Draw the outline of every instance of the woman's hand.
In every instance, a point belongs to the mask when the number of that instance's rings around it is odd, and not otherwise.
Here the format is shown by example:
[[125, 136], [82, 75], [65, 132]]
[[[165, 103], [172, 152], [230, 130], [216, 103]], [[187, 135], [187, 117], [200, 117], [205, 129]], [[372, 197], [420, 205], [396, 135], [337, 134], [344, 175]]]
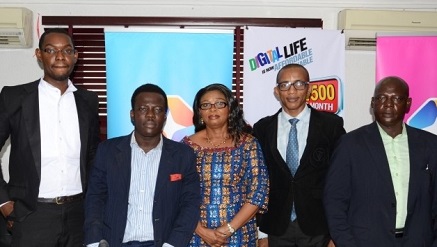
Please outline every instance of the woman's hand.
[[226, 234], [222, 232], [217, 231], [217, 229], [214, 230], [210, 229], [206, 229], [205, 232], [204, 236], [201, 236], [202, 239], [209, 245], [213, 247], [220, 247], [227, 244], [228, 242], [228, 238]]
[[220, 227], [216, 229], [211, 229], [201, 226], [199, 222], [196, 228], [196, 234], [197, 234], [209, 245], [213, 247], [220, 247], [224, 245], [227, 245], [228, 241], [229, 234], [224, 231], [223, 230], [223, 226]]

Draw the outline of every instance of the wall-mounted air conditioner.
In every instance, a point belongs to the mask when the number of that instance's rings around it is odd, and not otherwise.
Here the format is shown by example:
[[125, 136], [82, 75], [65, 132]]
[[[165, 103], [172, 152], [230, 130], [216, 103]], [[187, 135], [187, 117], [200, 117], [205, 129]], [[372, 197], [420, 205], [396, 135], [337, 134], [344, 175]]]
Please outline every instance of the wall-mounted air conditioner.
[[32, 13], [29, 9], [23, 8], [1, 7], [0, 10], [0, 48], [25, 48], [32, 47]]
[[425, 11], [404, 11], [382, 10], [368, 10], [346, 9], [339, 12], [338, 19], [338, 29], [343, 30], [345, 34], [346, 42], [346, 49], [375, 50], [376, 44], [376, 33], [396, 33], [433, 32], [437, 32], [437, 12]]

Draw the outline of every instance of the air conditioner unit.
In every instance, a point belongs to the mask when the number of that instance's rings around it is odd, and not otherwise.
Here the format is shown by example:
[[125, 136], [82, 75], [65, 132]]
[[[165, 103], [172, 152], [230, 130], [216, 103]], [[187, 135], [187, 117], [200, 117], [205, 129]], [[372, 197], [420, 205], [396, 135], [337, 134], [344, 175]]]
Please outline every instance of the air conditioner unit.
[[0, 48], [25, 48], [32, 47], [32, 13], [29, 9], [23, 8], [18, 8], [0, 7]]
[[383, 10], [368, 10], [346, 9], [339, 12], [338, 19], [338, 29], [343, 30], [345, 34], [346, 42], [346, 49], [375, 50], [376, 46], [376, 33], [410, 33], [408, 34], [414, 33], [437, 32], [437, 12], [425, 11], [405, 11]]

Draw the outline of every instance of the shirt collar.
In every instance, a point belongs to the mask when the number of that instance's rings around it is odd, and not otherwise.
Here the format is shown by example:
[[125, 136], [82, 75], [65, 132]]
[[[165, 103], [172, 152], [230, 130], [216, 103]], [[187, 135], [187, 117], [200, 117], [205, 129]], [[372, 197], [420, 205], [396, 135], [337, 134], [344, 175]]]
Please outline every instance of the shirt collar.
[[311, 112], [311, 110], [308, 106], [304, 106], [306, 107], [295, 117], [293, 117], [291, 116], [282, 109], [283, 110], [279, 113], [282, 115], [281, 117], [283, 120], [288, 122], [289, 119], [295, 118], [299, 119], [299, 122], [297, 123], [309, 123], [310, 116]]
[[[131, 138], [130, 143], [131, 147], [135, 147], [140, 148], [136, 140], [135, 135], [134, 136], [135, 131], [133, 131], [131, 135]], [[163, 146], [163, 139], [161, 134], [160, 136], [160, 140], [157, 146], [150, 150], [151, 151], [155, 151], [153, 150], [160, 151], [161, 151]]]
[[388, 140], [399, 139], [407, 136], [407, 133], [405, 123], [402, 123], [402, 130], [401, 134], [398, 135], [394, 137], [394, 138], [387, 134], [382, 128], [378, 122], [376, 122], [378, 127], [378, 129], [383, 140]]
[[[59, 90], [59, 89], [55, 87], [46, 81], [42, 78], [41, 78], [39, 86], [40, 85], [43, 89], [47, 90], [51, 90], [55, 89]], [[66, 91], [64, 92], [67, 93], [77, 91], [77, 88], [75, 87], [70, 79], [68, 79], [68, 86]]]

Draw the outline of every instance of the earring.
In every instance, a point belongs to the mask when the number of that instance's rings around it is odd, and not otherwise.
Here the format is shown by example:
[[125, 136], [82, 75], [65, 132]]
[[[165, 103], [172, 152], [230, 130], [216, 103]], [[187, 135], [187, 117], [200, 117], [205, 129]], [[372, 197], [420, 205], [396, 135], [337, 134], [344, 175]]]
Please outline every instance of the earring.
[[200, 118], [200, 124], [203, 125], [204, 125], [204, 122], [202, 118]]

